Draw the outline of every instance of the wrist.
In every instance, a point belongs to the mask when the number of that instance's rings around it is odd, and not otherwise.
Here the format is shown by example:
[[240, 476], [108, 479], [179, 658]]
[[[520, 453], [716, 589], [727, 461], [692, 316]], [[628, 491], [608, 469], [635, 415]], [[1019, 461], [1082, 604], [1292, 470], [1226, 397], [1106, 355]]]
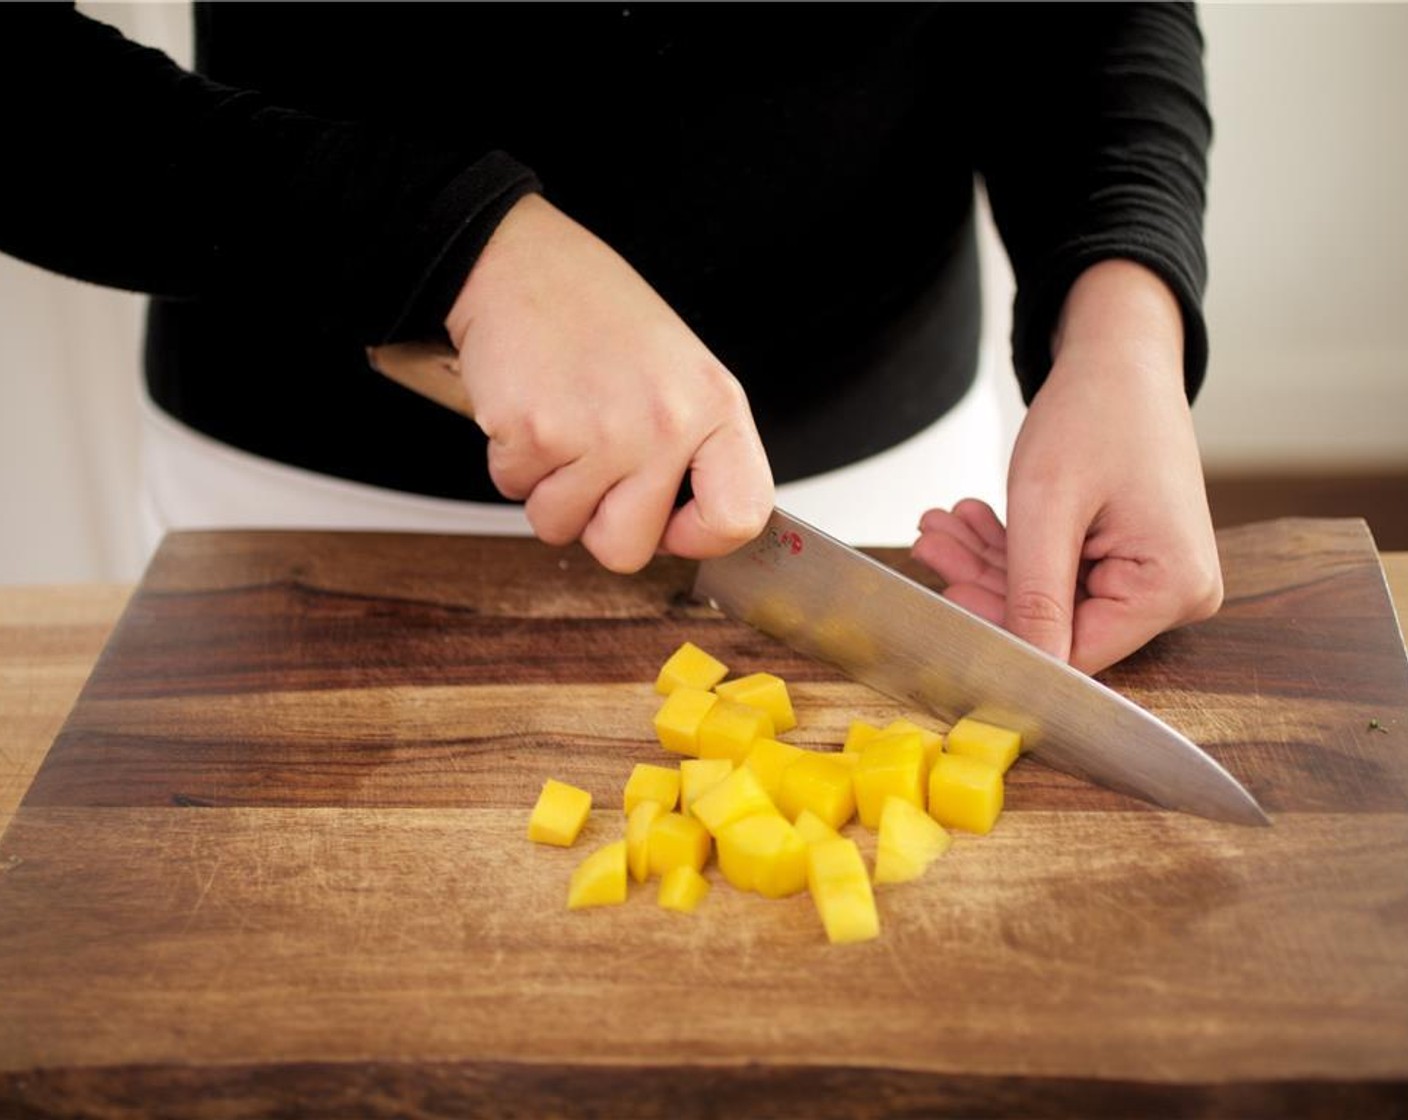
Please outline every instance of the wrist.
[[1144, 266], [1126, 259], [1108, 259], [1091, 266], [1078, 277], [1068, 293], [1052, 336], [1053, 369], [1071, 365], [1075, 359], [1092, 355], [1119, 356], [1119, 367], [1140, 370], [1176, 385], [1181, 393], [1183, 382], [1184, 327], [1181, 309], [1173, 292], [1159, 276]]
[[551, 204], [535, 191], [519, 198], [507, 211], [492, 232], [465, 279], [455, 300], [445, 318], [444, 326], [456, 351], [461, 350], [476, 308], [484, 298], [485, 289], [493, 286], [497, 263], [523, 235], [524, 229], [540, 219], [543, 212], [552, 210]]

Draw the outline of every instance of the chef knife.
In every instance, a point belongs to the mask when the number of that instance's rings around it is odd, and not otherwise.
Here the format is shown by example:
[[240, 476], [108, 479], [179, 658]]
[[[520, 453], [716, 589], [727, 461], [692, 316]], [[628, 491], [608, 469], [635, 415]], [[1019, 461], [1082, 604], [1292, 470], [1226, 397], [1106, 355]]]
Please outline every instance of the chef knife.
[[695, 596], [805, 654], [830, 663], [856, 679], [909, 706], [931, 712], [950, 724], [965, 715], [1019, 731], [1026, 748], [1050, 765], [1167, 807], [1227, 822], [1262, 825], [1271, 823], [1256, 801], [1230, 773], [1189, 739], [1118, 693], [883, 564], [782, 511], [775, 510], [762, 534], [729, 556], [701, 561], [694, 589]]
[[[722, 611], [908, 705], [934, 713], [949, 724], [965, 714], [1019, 731], [1025, 748], [1053, 766], [1168, 807], [1224, 821], [1262, 825], [1271, 823], [1251, 795], [1218, 763], [1183, 735], [1114, 691], [954, 604], [922, 585], [782, 511], [775, 509], [763, 533], [733, 554], [700, 563], [694, 591]], [[472, 405], [460, 377], [456, 354], [439, 344], [411, 342], [369, 348], [367, 355], [372, 368], [443, 406], [472, 417]]]

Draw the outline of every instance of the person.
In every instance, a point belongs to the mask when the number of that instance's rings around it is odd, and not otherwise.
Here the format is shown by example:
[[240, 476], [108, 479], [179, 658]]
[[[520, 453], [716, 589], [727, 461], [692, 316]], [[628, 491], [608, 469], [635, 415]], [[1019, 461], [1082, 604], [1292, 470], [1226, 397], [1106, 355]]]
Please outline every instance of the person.
[[[1013, 362], [1028, 408], [1010, 461], [1005, 522], [978, 499], [923, 513], [913, 551], [948, 583], [947, 595], [1089, 673], [1114, 663], [1165, 629], [1209, 616], [1221, 601], [1220, 573], [1189, 410], [1207, 365], [1201, 225], [1210, 134], [1196, 14], [1186, 5], [196, 5], [196, 74], [60, 4], [1, 7], [6, 147], [23, 162], [0, 186], [0, 249], [58, 272], [153, 294], [147, 341], [147, 391], [164, 416], [235, 449], [331, 478], [461, 503], [521, 502], [532, 531], [552, 545], [578, 540], [610, 569], [634, 572], [660, 550], [695, 558], [726, 553], [759, 532], [780, 484], [864, 461], [918, 433], [961, 400], [974, 375], [979, 307], [973, 228], [974, 175], [981, 176], [1014, 271]], [[453, 345], [476, 416], [473, 425], [377, 376], [365, 360], [366, 347], [419, 338]]]

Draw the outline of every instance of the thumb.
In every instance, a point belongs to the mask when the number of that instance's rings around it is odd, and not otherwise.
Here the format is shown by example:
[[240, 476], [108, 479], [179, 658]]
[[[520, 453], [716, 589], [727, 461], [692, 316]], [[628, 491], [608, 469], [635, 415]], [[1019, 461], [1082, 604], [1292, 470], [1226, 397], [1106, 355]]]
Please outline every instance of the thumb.
[[1040, 649], [1067, 662], [1071, 653], [1076, 591], [1086, 527], [1085, 521], [1044, 494], [1039, 499], [1010, 507], [1007, 530], [1007, 586], [1004, 624], [1009, 631]]
[[760, 439], [750, 420], [730, 423], [715, 430], [698, 448], [691, 463], [692, 498], [672, 515], [660, 544], [670, 554], [696, 559], [726, 554], [760, 534], [772, 510], [774, 497], [773, 477]]

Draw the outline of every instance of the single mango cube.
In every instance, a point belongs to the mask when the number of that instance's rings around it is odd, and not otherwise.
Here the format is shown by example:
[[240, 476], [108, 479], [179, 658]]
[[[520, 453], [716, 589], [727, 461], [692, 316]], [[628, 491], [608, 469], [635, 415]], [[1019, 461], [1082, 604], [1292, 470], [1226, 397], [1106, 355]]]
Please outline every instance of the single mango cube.
[[836, 839], [840, 837], [839, 833], [809, 809], [804, 809], [798, 814], [794, 823], [794, 827], [805, 843], [809, 845], [825, 840]]
[[807, 846], [807, 885], [830, 942], [834, 944], [864, 941], [879, 936], [879, 921], [872, 890], [863, 859], [855, 842], [849, 838], [840, 837]]
[[886, 734], [910, 732], [919, 734], [923, 743], [925, 759], [925, 782], [935, 759], [945, 748], [945, 739], [943, 735], [907, 719], [902, 718], [892, 721], [884, 730]]
[[535, 842], [567, 847], [575, 842], [590, 813], [592, 799], [589, 792], [553, 779], [548, 779], [544, 784], [530, 817], [528, 828], [528, 837]]
[[627, 896], [627, 860], [626, 841], [620, 840], [608, 844], [586, 857], [572, 872], [569, 885], [568, 908], [574, 909], [623, 903]]
[[722, 697], [766, 711], [772, 720], [775, 734], [781, 734], [796, 727], [797, 723], [793, 706], [785, 682], [773, 674], [758, 672], [730, 681], [725, 681], [716, 685], [714, 691]]
[[774, 811], [754, 815], [735, 821], [722, 830], [718, 837], [718, 857], [720, 870], [728, 881], [740, 890], [757, 892], [768, 898], [779, 898], [800, 892], [807, 883], [806, 845], [791, 823]]
[[758, 739], [774, 737], [775, 731], [771, 718], [760, 709], [720, 697], [703, 717], [698, 730], [698, 755], [702, 758], [725, 758], [740, 764]]
[[950, 753], [978, 758], [996, 767], [1000, 772], [1005, 773], [1020, 755], [1022, 741], [1020, 733], [970, 718], [964, 717], [954, 724], [948, 735], [948, 749]]
[[922, 738], [918, 733], [904, 732], [872, 741], [862, 752], [853, 774], [857, 810], [862, 824], [869, 828], [878, 828], [885, 799], [891, 796], [903, 797], [921, 810], [925, 805], [924, 766], [924, 751]]
[[858, 752], [871, 742], [882, 737], [887, 733], [884, 729], [874, 726], [863, 721], [856, 720], [851, 722], [843, 746], [843, 752]]
[[964, 755], [944, 753], [937, 760], [930, 776], [928, 812], [941, 825], [985, 835], [991, 830], [1003, 806], [1003, 774], [998, 768], [980, 759]]
[[651, 874], [663, 876], [675, 867], [688, 866], [697, 871], [702, 870], [709, 856], [711, 843], [709, 834], [698, 820], [676, 812], [668, 812], [658, 816], [650, 823], [647, 840], [649, 870]]
[[663, 695], [671, 695], [676, 688], [686, 687], [698, 690], [710, 690], [727, 676], [727, 665], [687, 640], [668, 658], [659, 671], [654, 690]]
[[949, 849], [952, 841], [946, 830], [923, 810], [903, 798], [891, 797], [885, 801], [880, 820], [874, 876], [875, 884], [906, 882], [920, 877], [931, 863]]
[[677, 687], [669, 694], [654, 718], [654, 726], [658, 739], [665, 748], [683, 754], [695, 756], [699, 755], [699, 736], [700, 726], [710, 710], [718, 703], [720, 698], [714, 692], [685, 687]]
[[658, 904], [664, 908], [683, 913], [693, 913], [710, 888], [710, 882], [693, 868], [686, 865], [681, 865], [672, 869], [662, 877], [658, 895]]
[[739, 767], [706, 793], [692, 803], [691, 812], [716, 839], [730, 823], [760, 813], [776, 811], [777, 807], [769, 796], [754, 772], [746, 767]]
[[770, 738], [763, 738], [756, 741], [742, 764], [753, 770], [770, 797], [776, 799], [784, 769], [804, 753], [802, 748]]
[[649, 858], [649, 834], [651, 826], [656, 819], [667, 811], [660, 803], [653, 801], [642, 801], [633, 808], [628, 818], [626, 836], [628, 868], [632, 877], [638, 882], [644, 882], [648, 877], [650, 869]]
[[680, 768], [681, 781], [679, 806], [682, 813], [690, 814], [694, 803], [701, 796], [731, 774], [735, 766], [729, 759], [697, 759], [689, 758], [681, 761]]
[[623, 809], [628, 816], [634, 807], [642, 801], [656, 801], [667, 811], [674, 809], [679, 797], [681, 777], [678, 769], [645, 763], [640, 763], [634, 767], [623, 791]]
[[784, 770], [776, 804], [785, 817], [794, 820], [804, 810], [809, 810], [833, 829], [841, 829], [854, 813], [856, 806], [851, 768], [837, 760], [840, 755], [808, 751]]

